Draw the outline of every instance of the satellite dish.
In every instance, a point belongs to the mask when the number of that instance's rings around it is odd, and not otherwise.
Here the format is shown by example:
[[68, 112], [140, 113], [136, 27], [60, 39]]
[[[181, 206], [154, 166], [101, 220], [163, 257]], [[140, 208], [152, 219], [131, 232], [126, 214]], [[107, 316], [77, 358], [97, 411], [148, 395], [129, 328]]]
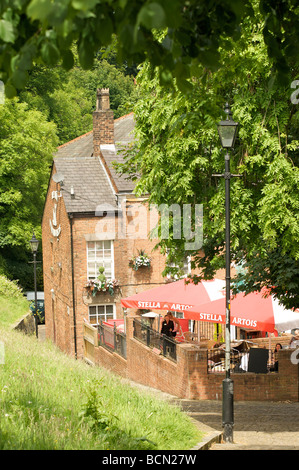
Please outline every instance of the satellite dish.
[[61, 173], [57, 172], [59, 173], [55, 173], [52, 177], [53, 181], [57, 183], [62, 183], [64, 179], [64, 177]]

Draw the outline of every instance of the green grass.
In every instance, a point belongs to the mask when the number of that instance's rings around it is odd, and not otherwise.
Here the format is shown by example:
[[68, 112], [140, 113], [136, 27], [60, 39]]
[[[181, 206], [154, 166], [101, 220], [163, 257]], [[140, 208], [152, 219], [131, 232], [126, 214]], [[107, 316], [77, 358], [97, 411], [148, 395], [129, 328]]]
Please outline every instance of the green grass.
[[35, 338], [12, 330], [9, 324], [14, 324], [19, 315], [19, 319], [24, 313], [25, 303], [0, 297], [0, 340], [4, 346], [4, 364], [0, 364], [0, 450], [39, 450], [55, 449], [80, 450], [177, 450], [190, 449], [201, 440], [202, 435], [192, 421], [178, 407], [157, 399], [154, 395], [137, 390], [102, 368], [89, 366], [82, 361], [71, 358], [60, 351], [50, 342], [40, 342]]
[[24, 316], [29, 312], [29, 303], [25, 297], [11, 297], [7, 298], [0, 294], [0, 327], [9, 327], [13, 325]]

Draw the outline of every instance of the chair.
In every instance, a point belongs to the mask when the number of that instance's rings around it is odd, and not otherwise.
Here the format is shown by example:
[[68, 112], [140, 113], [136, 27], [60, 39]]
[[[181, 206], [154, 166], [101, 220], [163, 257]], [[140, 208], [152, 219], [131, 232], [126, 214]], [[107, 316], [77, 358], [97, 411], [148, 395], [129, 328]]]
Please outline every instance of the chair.
[[[183, 331], [181, 326], [179, 326], [179, 331], [178, 329], [177, 333], [175, 337], [175, 340], [179, 342], [185, 342], [186, 340], [185, 333]], [[188, 333], [187, 331], [186, 333]]]

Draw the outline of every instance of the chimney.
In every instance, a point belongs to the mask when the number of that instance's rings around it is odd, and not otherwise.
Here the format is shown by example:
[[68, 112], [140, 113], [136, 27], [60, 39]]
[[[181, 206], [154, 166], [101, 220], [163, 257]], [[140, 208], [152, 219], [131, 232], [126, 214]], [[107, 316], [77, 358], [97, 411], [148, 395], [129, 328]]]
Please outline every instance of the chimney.
[[93, 114], [93, 136], [94, 156], [100, 156], [100, 145], [114, 144], [114, 117], [113, 112], [110, 108], [109, 88], [103, 88], [101, 89], [97, 89], [97, 96], [96, 109]]

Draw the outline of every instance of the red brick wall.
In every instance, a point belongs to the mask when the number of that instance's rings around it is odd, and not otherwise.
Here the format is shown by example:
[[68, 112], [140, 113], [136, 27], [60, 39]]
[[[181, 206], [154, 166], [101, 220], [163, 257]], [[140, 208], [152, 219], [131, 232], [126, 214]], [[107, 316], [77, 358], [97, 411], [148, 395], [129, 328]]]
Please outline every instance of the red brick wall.
[[[101, 347], [97, 348], [96, 358], [98, 364], [103, 366], [124, 377], [128, 378], [144, 385], [159, 389], [165, 392], [181, 398], [206, 400], [222, 400], [222, 382], [225, 377], [225, 373], [207, 373], [207, 349], [196, 349], [190, 344], [180, 344], [177, 348], [177, 362], [172, 361], [160, 355], [155, 354], [150, 348], [133, 338], [133, 317], [127, 317], [127, 361], [114, 353], [109, 353]], [[279, 368], [279, 373], [258, 374], [250, 373], [230, 374], [234, 384], [234, 400], [239, 401], [262, 401], [266, 400], [279, 401], [286, 400], [299, 402], [299, 366], [291, 363], [290, 356], [293, 350], [283, 350], [278, 352]]]
[[127, 371], [127, 363], [126, 359], [115, 353], [111, 352], [106, 349], [102, 347], [97, 347], [99, 348], [95, 348], [95, 358], [96, 364], [99, 364], [114, 373], [124, 378], [128, 378]]
[[57, 203], [57, 226], [61, 226], [61, 232], [58, 237], [52, 234], [50, 228], [50, 220], [53, 220], [53, 207], [56, 200], [52, 198], [52, 191], [59, 190], [59, 186], [51, 178], [49, 187], [48, 196], [45, 205], [42, 226], [43, 260], [45, 304], [46, 326], [46, 336], [58, 345], [61, 349], [70, 354], [74, 355], [74, 338], [73, 313], [71, 271], [70, 230], [70, 225], [62, 197], [59, 197]]
[[[73, 228], [74, 248], [75, 295], [76, 297], [76, 305], [78, 357], [83, 357], [83, 318], [88, 319], [88, 306], [92, 304], [116, 304], [116, 318], [123, 318], [123, 311], [120, 301], [122, 297], [126, 297], [132, 295], [145, 289], [154, 287], [158, 284], [162, 284], [164, 280], [161, 274], [164, 268], [164, 257], [157, 251], [151, 252], [157, 241], [122, 239], [114, 239], [114, 268], [115, 278], [119, 281], [120, 287], [116, 292], [115, 297], [108, 294], [100, 293], [95, 296], [97, 297], [88, 296], [85, 287], [87, 280], [87, 252], [86, 237], [89, 235], [93, 236], [98, 230], [97, 226], [100, 218], [74, 218]], [[129, 265], [129, 259], [136, 253], [137, 247], [145, 249], [152, 257], [151, 268], [143, 268], [136, 272]], [[116, 230], [117, 228], [117, 219], [116, 221]]]
[[[298, 365], [293, 365], [290, 359], [291, 350], [283, 350], [278, 352], [279, 368], [279, 373], [258, 374], [252, 373], [232, 373], [231, 377], [234, 383], [234, 396], [236, 400], [261, 401], [267, 400], [278, 401], [284, 400], [299, 401]], [[191, 387], [192, 392], [189, 398], [212, 399], [220, 399], [222, 396], [222, 382], [225, 374], [221, 373], [208, 374], [207, 369], [206, 360], [203, 356], [207, 353], [203, 351], [201, 363], [197, 363], [195, 356], [189, 364]]]
[[[165, 257], [153, 249], [157, 241], [152, 241], [132, 236], [128, 238], [118, 238], [118, 220], [115, 218], [114, 263], [115, 278], [119, 281], [120, 287], [114, 296], [102, 293], [94, 297], [88, 296], [85, 287], [87, 280], [87, 241], [89, 237], [101, 236], [102, 225], [99, 217], [73, 217], [72, 225], [73, 230], [75, 299], [77, 356], [83, 358], [83, 320], [88, 318], [88, 307], [92, 304], [107, 304], [116, 303], [116, 318], [123, 318], [123, 311], [120, 301], [122, 297], [126, 297], [141, 291], [164, 283], [164, 279], [161, 274], [165, 264]], [[51, 179], [44, 212], [42, 228], [45, 301], [46, 335], [64, 351], [71, 354], [75, 352], [74, 337], [71, 248], [71, 239], [70, 220], [66, 211], [62, 197], [57, 200], [57, 225], [61, 224], [61, 232], [58, 238], [51, 234], [49, 221], [53, 218], [53, 208], [52, 191], [57, 190], [57, 184]], [[129, 267], [129, 259], [138, 253], [138, 249], [143, 249], [152, 257], [151, 268], [144, 267], [137, 271]], [[139, 202], [131, 198], [130, 205], [133, 209], [130, 214], [137, 219], [139, 224], [146, 226], [148, 222], [148, 210], [138, 211]], [[137, 209], [133, 208], [136, 203]]]

